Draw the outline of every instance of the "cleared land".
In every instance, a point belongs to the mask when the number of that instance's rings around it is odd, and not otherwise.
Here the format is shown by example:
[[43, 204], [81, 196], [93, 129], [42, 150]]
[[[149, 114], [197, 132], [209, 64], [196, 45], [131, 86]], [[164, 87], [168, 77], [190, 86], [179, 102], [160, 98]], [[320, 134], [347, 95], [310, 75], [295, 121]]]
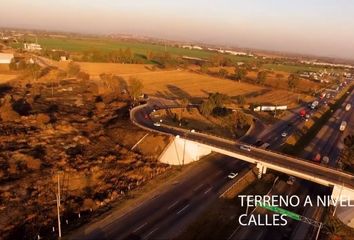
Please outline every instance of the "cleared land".
[[16, 78], [18, 76], [15, 74], [0, 74], [0, 84], [5, 83]]

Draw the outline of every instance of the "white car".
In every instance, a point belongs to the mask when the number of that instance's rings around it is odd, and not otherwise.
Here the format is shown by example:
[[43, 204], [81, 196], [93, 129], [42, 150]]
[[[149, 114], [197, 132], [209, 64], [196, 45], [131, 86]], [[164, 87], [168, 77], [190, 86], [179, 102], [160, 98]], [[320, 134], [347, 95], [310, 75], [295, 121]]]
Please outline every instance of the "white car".
[[195, 130], [193, 129], [189, 132], [194, 133], [195, 133]]
[[233, 179], [238, 176], [238, 173], [232, 172], [227, 176], [229, 179]]
[[241, 150], [250, 151], [251, 151], [251, 150], [250, 146], [245, 145], [241, 145], [240, 148]]
[[285, 132], [284, 132], [280, 135], [283, 137], [287, 137], [287, 133]]
[[153, 125], [158, 127], [162, 125], [161, 124], [157, 122], [156, 121]]

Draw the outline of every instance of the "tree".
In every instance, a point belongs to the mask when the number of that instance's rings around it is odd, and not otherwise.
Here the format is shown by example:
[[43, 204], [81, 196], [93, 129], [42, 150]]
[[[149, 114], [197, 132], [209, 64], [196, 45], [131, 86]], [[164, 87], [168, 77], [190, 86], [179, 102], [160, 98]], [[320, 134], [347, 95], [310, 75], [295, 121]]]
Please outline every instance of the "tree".
[[298, 86], [299, 82], [300, 79], [299, 79], [298, 75], [294, 74], [290, 74], [288, 78], [288, 88], [291, 90], [293, 90]]
[[27, 68], [27, 72], [29, 73], [33, 80], [37, 80], [41, 73], [41, 68], [38, 64], [34, 63], [35, 64], [29, 64]]
[[246, 103], [246, 99], [244, 95], [238, 95], [236, 98], [236, 99], [238, 103], [238, 104], [242, 105]]
[[90, 75], [88, 73], [80, 71], [77, 75], [78, 78], [84, 81], [86, 81], [90, 80]]
[[142, 83], [139, 79], [131, 77], [129, 80], [129, 84], [128, 88], [130, 96], [132, 97], [134, 101], [140, 96], [142, 95], [143, 88], [143, 84]]
[[147, 60], [149, 61], [153, 60], [154, 56], [154, 53], [151, 51], [149, 51], [146, 56]]
[[234, 71], [234, 79], [238, 81], [239, 81], [243, 80], [246, 76], [247, 74], [247, 70], [245, 69], [236, 67]]
[[223, 68], [221, 68], [218, 73], [218, 74], [221, 78], [225, 78], [228, 74], [227, 70]]
[[257, 84], [264, 85], [266, 81], [267, 77], [267, 72], [265, 71], [260, 71], [260, 73], [259, 71], [257, 75], [256, 82]]
[[68, 75], [73, 77], [77, 76], [80, 71], [81, 70], [79, 65], [73, 62], [70, 62], [68, 65], [68, 70], [67, 68]]
[[202, 64], [200, 68], [200, 71], [203, 73], [208, 73], [209, 70], [207, 65], [206, 64]]
[[182, 115], [185, 110], [187, 107], [189, 103], [189, 100], [186, 98], [182, 98], [181, 103], [179, 104], [181, 104], [180, 119], [182, 119]]
[[211, 101], [207, 100], [203, 102], [199, 107], [199, 109], [202, 114], [202, 115], [206, 116], [210, 115], [215, 107]]

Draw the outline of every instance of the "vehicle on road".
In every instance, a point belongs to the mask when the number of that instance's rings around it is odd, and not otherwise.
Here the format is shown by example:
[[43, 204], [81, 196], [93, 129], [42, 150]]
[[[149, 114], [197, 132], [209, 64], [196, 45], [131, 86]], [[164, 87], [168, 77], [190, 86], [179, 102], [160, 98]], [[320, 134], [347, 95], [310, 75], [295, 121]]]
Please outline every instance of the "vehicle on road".
[[157, 127], [161, 126], [161, 124], [157, 122], [156, 122], [152, 125], [157, 126], [159, 126]]
[[347, 124], [347, 122], [346, 121], [342, 121], [340, 126], [339, 129], [339, 130], [343, 132], [346, 128]]
[[189, 132], [193, 133], [197, 132], [193, 129]]
[[293, 185], [294, 181], [295, 183], [296, 178], [292, 176], [290, 176], [287, 181], [288, 186], [289, 185]]
[[251, 151], [251, 150], [250, 146], [245, 145], [241, 145], [240, 148], [241, 150], [250, 151]]
[[322, 159], [322, 163], [327, 164], [329, 163], [329, 157], [328, 156], [324, 156]]
[[263, 149], [268, 149], [270, 146], [270, 144], [268, 143], [264, 143], [258, 148]]
[[351, 109], [351, 104], [347, 104], [345, 107], [345, 110], [348, 111]]
[[257, 141], [254, 145], [258, 147], [262, 146], [264, 143], [262, 140], [257, 140]]
[[314, 109], [318, 106], [319, 102], [317, 100], [313, 102], [312, 103], [310, 107], [312, 109]]
[[231, 172], [227, 177], [230, 179], [233, 179], [238, 176], [238, 175], [237, 171], [235, 174], [235, 172]]
[[304, 109], [302, 109], [299, 113], [301, 117], [305, 117], [306, 114], [306, 110]]
[[282, 132], [281, 136], [283, 137], [287, 137], [288, 133], [287, 135], [287, 132]]
[[322, 162], [321, 161], [321, 154], [318, 153], [314, 156], [313, 161], [314, 161], [318, 163]]
[[305, 121], [308, 121], [310, 118], [310, 114], [306, 114], [305, 117]]

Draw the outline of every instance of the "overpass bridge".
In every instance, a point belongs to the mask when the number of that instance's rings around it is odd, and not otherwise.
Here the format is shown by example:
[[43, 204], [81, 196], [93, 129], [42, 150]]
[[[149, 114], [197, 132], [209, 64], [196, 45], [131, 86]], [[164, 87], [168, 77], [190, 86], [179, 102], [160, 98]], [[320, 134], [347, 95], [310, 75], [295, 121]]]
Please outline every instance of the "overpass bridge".
[[136, 107], [131, 110], [130, 115], [132, 122], [138, 126], [149, 131], [153, 131], [174, 136], [174, 139], [166, 149], [161, 157], [165, 158], [173, 164], [182, 164], [197, 160], [201, 157], [210, 153], [215, 152], [236, 158], [256, 165], [259, 170], [259, 178], [268, 168], [294, 176], [333, 188], [332, 197], [336, 199], [341, 196], [354, 200], [354, 175], [329, 167], [320, 165], [303, 159], [277, 152], [257, 148], [250, 146], [250, 152], [240, 148], [243, 144], [242, 142], [229, 140], [218, 137], [196, 132], [194, 133], [184, 129], [168, 126], [163, 124], [155, 127], [150, 118], [146, 118], [153, 110], [152, 105], [148, 103], [143, 105]]

